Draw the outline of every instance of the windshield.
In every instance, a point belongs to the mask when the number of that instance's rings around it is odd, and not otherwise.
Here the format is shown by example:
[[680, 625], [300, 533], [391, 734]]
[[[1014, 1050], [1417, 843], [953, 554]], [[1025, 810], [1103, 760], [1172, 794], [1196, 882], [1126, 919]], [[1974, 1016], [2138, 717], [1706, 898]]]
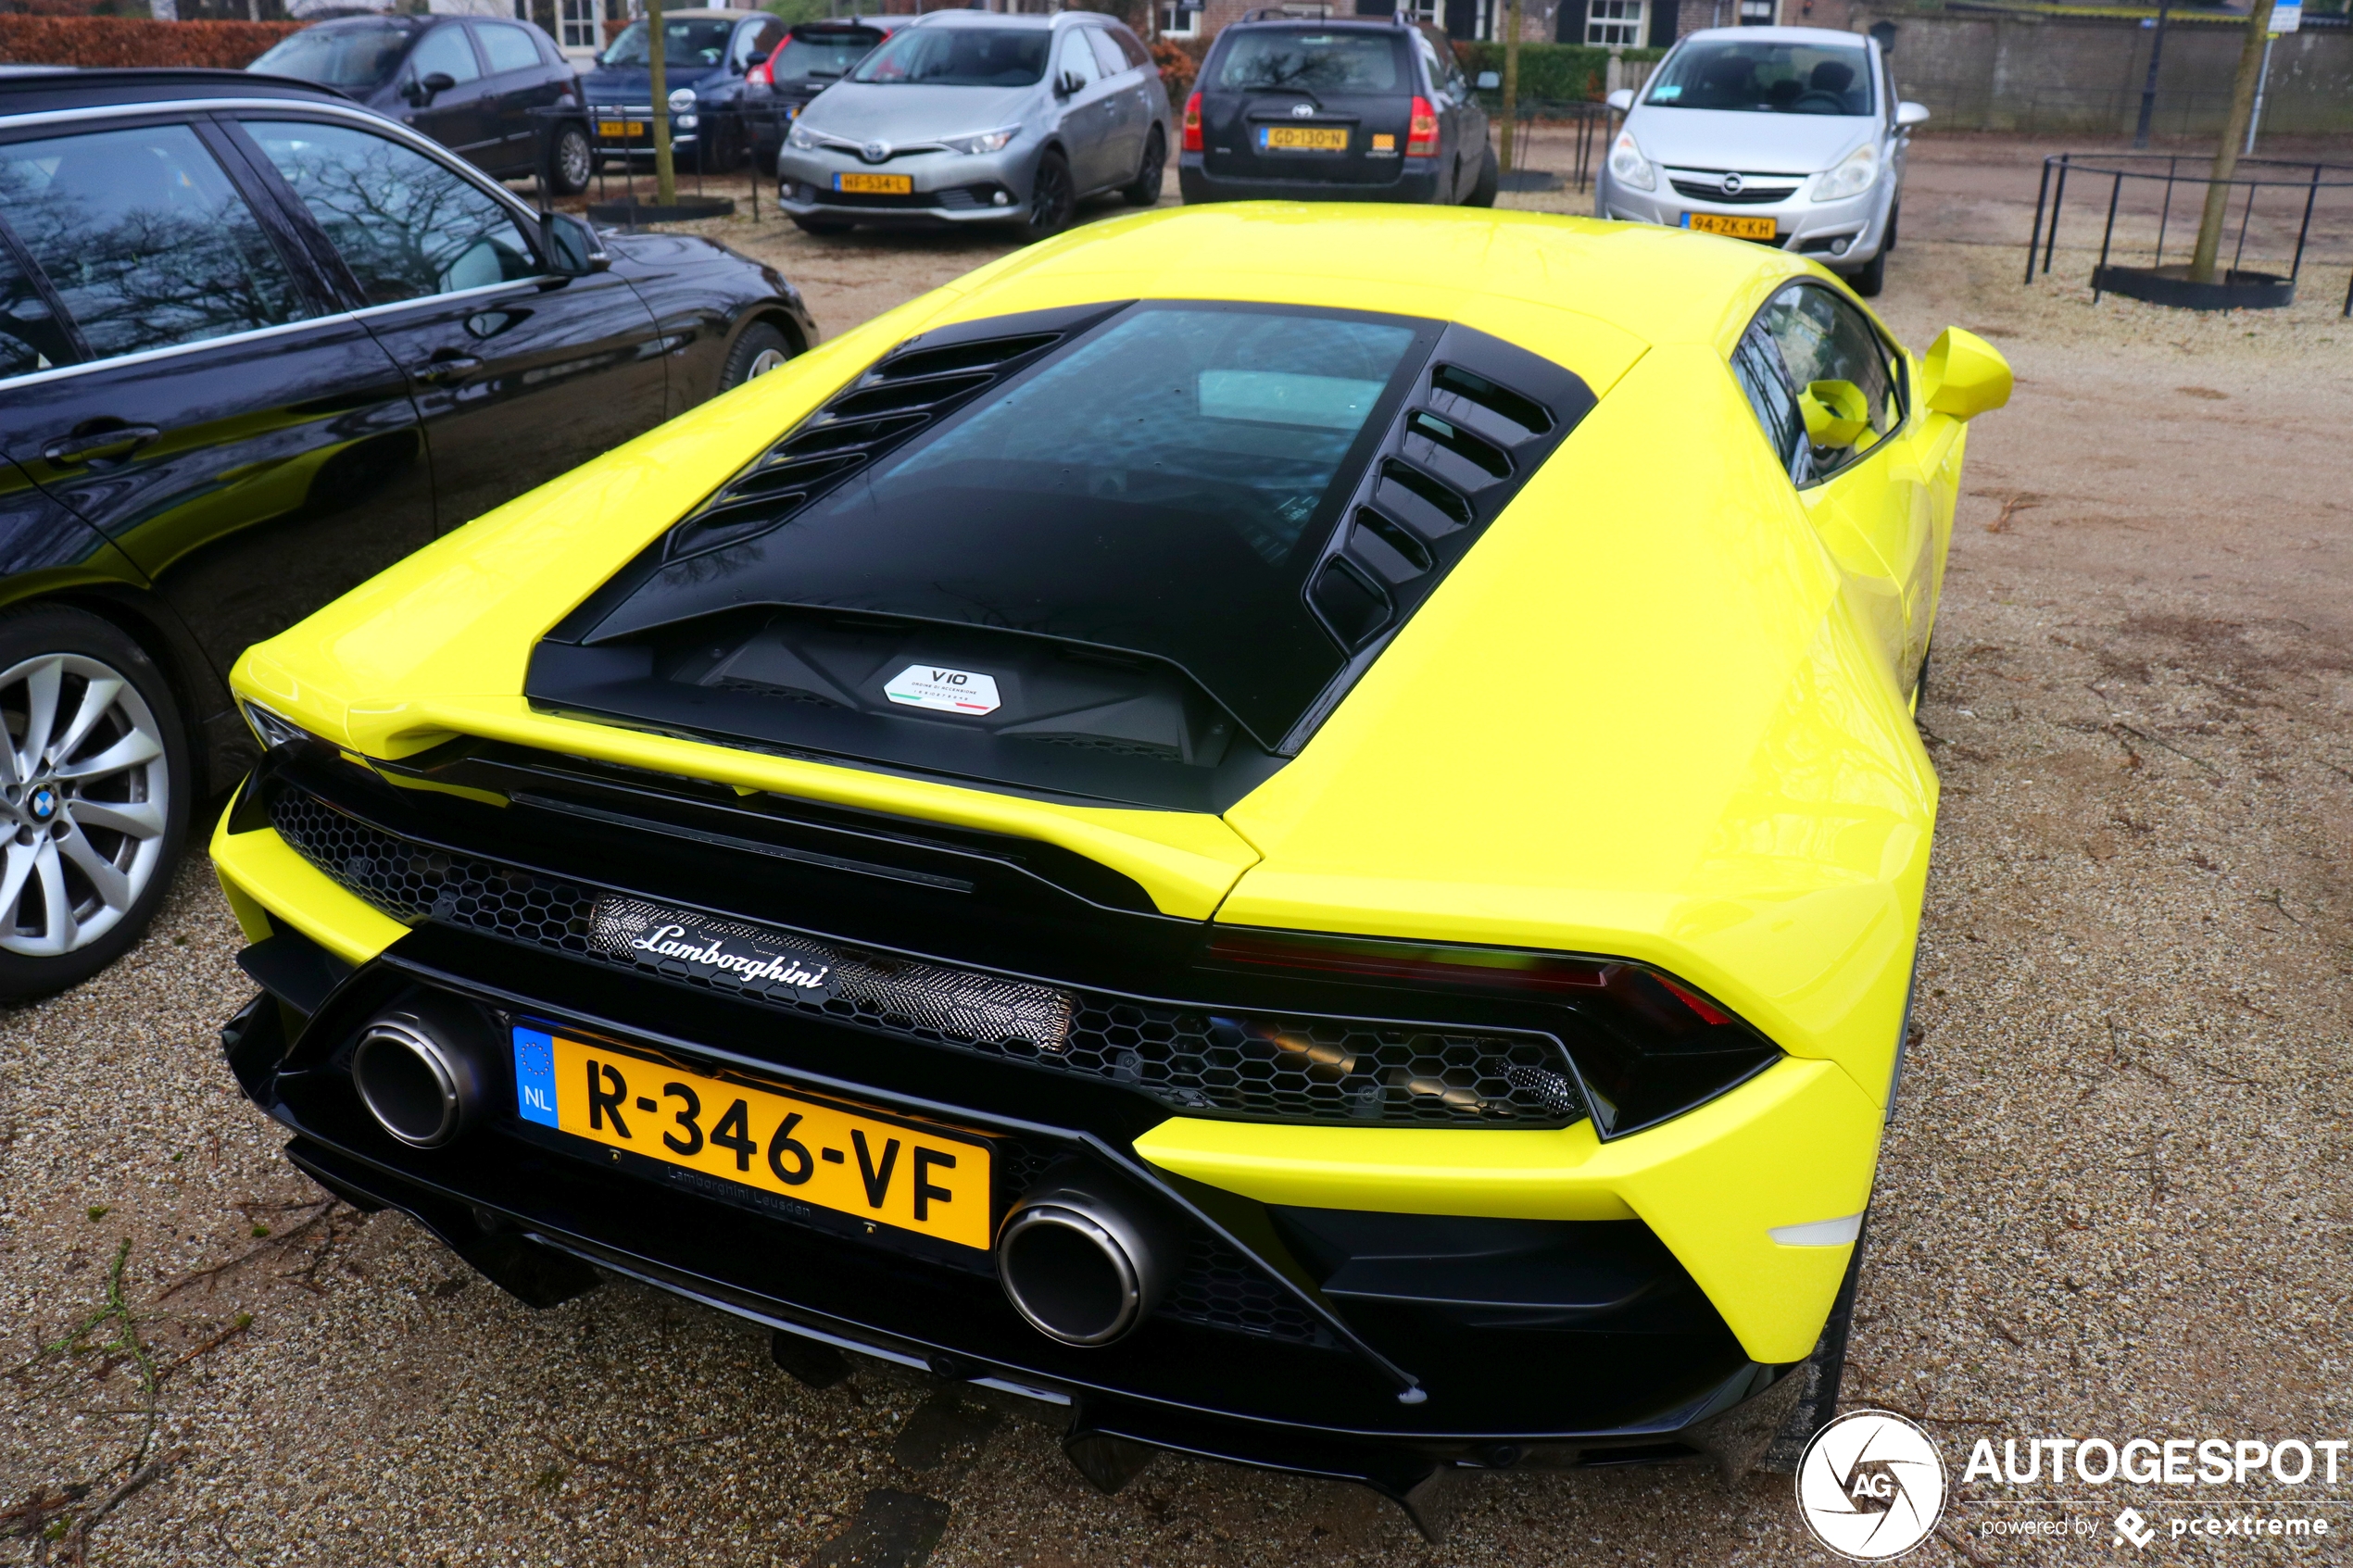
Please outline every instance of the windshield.
[[881, 35], [869, 30], [828, 31], [813, 32], [795, 32], [770, 60], [770, 70], [773, 81], [839, 78], [847, 72], [875, 46]]
[[1865, 48], [1851, 45], [1723, 41], [1685, 44], [1656, 73], [1643, 100], [1646, 106], [1704, 109], [1857, 116], [1874, 113], [1869, 61]]
[[[727, 21], [691, 19], [666, 19], [663, 31], [664, 64], [669, 68], [698, 65], [715, 68], [724, 63], [734, 24]], [[630, 24], [598, 59], [598, 65], [609, 68], [644, 68], [651, 65], [647, 24], [641, 20]]]
[[1394, 90], [1402, 78], [1398, 39], [1387, 33], [1306, 33], [1255, 30], [1234, 38], [1217, 74], [1217, 86], [1234, 90], [1306, 90], [1310, 92], [1365, 93]]
[[1052, 34], [1045, 29], [982, 28], [937, 26], [910, 28], [898, 33], [865, 59], [851, 79], [862, 83], [999, 87], [1034, 86], [1044, 78]]
[[409, 29], [395, 23], [308, 29], [283, 39], [245, 68], [252, 71], [284, 76], [342, 89], [373, 88], [389, 80], [411, 36]]

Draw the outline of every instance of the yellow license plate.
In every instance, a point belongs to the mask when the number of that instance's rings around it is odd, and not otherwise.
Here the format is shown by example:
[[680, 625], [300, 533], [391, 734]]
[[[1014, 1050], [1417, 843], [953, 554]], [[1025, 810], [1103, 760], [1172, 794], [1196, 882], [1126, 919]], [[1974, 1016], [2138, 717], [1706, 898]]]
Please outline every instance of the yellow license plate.
[[903, 194], [912, 193], [912, 176], [900, 174], [875, 174], [851, 172], [834, 175], [833, 190], [842, 193], [888, 194]]
[[1701, 213], [1686, 214], [1686, 226], [1693, 231], [1749, 240], [1773, 240], [1778, 236], [1777, 221], [1774, 218]]
[[1271, 150], [1344, 152], [1348, 149], [1350, 132], [1346, 127], [1311, 127], [1276, 126], [1265, 128], [1262, 132], [1262, 147]]
[[781, 1197], [967, 1247], [986, 1249], [991, 1242], [991, 1151], [987, 1144], [941, 1131], [686, 1071], [675, 1066], [519, 1026], [513, 1031], [518, 1110], [524, 1121]]
[[630, 120], [600, 120], [598, 124], [598, 135], [608, 138], [632, 138], [647, 134], [648, 131], [648, 122]]

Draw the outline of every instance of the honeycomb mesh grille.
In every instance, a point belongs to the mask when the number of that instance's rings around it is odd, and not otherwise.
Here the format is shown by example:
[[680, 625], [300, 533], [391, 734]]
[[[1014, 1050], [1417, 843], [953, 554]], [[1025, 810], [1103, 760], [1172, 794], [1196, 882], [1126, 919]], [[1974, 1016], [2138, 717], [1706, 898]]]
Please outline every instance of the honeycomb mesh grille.
[[1562, 1126], [1582, 1118], [1586, 1110], [1557, 1042], [1541, 1035], [1177, 1008], [901, 960], [737, 922], [687, 915], [699, 928], [731, 932], [834, 965], [831, 987], [821, 997], [650, 959], [612, 935], [619, 923], [667, 912], [661, 905], [402, 839], [282, 783], [269, 801], [273, 826], [290, 846], [325, 874], [388, 916], [409, 924], [432, 921], [570, 955], [890, 1035], [1128, 1085], [1176, 1110], [1280, 1121], [1401, 1124]]
[[1189, 1243], [1186, 1265], [1159, 1310], [1160, 1314], [1216, 1328], [1308, 1344], [1328, 1346], [1336, 1343], [1327, 1325], [1267, 1276], [1261, 1266], [1221, 1241], [1196, 1236]]

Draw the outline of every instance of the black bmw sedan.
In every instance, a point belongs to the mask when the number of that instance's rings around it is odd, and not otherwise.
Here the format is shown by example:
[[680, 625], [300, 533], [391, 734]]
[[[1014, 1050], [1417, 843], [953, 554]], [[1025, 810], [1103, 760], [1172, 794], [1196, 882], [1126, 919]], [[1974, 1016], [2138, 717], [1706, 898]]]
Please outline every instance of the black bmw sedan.
[[797, 291], [774, 270], [698, 237], [600, 235], [572, 217], [541, 217], [436, 144], [325, 90], [231, 71], [82, 71], [0, 80], [0, 997], [37, 995], [86, 978], [137, 939], [163, 895], [194, 806], [249, 766], [250, 749], [221, 678], [244, 646], [276, 633], [441, 534], [802, 351], [816, 334]]

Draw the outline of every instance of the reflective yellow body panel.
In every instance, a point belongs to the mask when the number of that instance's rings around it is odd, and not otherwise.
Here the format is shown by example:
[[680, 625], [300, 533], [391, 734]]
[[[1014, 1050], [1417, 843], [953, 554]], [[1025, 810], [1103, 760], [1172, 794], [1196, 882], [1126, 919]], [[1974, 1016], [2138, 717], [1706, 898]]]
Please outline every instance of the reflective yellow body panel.
[[[1166, 1169], [1272, 1202], [1476, 1215], [1643, 1219], [1678, 1255], [1757, 1360], [1792, 1361], [1811, 1349], [1850, 1248], [1780, 1246], [1768, 1231], [1855, 1215], [1867, 1201], [1906, 996], [1936, 805], [1936, 783], [1906, 708], [1933, 610], [1958, 480], [1962, 424], [1923, 406], [1843, 483], [1800, 495], [1779, 468], [1726, 362], [1743, 329], [1779, 285], [1820, 270], [1777, 250], [1667, 231], [1525, 213], [1253, 204], [1138, 215], [1023, 250], [910, 304], [506, 506], [422, 552], [240, 660], [235, 689], [361, 756], [393, 759], [461, 734], [1056, 843], [1131, 875], [1166, 913], [1224, 923], [1489, 944], [1636, 958], [1692, 982], [1762, 1028], [1791, 1059], [1705, 1108], [1608, 1144], [1592, 1132], [1311, 1127], [1173, 1119], [1139, 1141], [1139, 1152]], [[927, 326], [1047, 307], [1144, 296], [1325, 304], [1461, 321], [1577, 371], [1600, 401], [1291, 762], [1223, 816], [1071, 806], [535, 713], [521, 694], [532, 645], [639, 549], [876, 357]], [[213, 853], [241, 918], [286, 921], [356, 962], [402, 930], [309, 868], [268, 832], [227, 834]]]

